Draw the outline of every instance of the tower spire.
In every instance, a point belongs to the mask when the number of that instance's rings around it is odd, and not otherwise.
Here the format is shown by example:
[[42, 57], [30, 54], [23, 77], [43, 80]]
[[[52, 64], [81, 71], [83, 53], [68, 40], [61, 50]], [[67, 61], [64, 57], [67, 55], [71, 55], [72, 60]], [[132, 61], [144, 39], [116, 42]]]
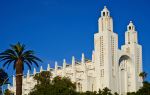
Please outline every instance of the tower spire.
[[103, 10], [101, 12], [101, 16], [105, 17], [110, 16], [110, 13], [106, 6], [104, 6]]
[[127, 27], [127, 30], [130, 31], [135, 31], [135, 27], [132, 21], [131, 20]]
[[75, 58], [76, 57], [72, 56], [72, 68], [76, 67], [75, 66]]
[[83, 52], [82, 54], [81, 63], [84, 64], [85, 64], [85, 57]]
[[50, 64], [48, 64], [47, 67], [47, 71], [50, 71]]
[[33, 73], [35, 76], [36, 72], [36, 69], [34, 68]]
[[64, 58], [63, 63], [63, 69], [67, 68], [66, 67], [66, 60]]
[[40, 70], [41, 73], [43, 71], [43, 67], [41, 65]]
[[111, 17], [110, 18], [110, 13], [106, 6], [104, 6], [104, 8], [101, 12], [101, 18], [100, 16], [98, 23], [99, 21], [99, 32], [113, 32], [113, 21]]
[[125, 34], [125, 44], [127, 44], [138, 43], [138, 39], [136, 29], [135, 31], [135, 26], [131, 20], [127, 26], [127, 32]]

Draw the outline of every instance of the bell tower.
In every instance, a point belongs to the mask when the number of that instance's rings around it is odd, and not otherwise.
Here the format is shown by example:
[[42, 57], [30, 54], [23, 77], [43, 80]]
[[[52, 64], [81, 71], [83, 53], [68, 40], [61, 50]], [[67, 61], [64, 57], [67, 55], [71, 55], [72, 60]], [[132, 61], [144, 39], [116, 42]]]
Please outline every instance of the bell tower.
[[136, 30], [135, 27], [135, 26], [131, 20], [127, 26], [127, 31], [125, 33], [125, 45], [122, 46], [121, 49], [131, 55], [132, 55], [132, 63], [134, 67], [133, 69], [132, 67], [133, 72], [134, 72], [133, 74], [135, 78], [134, 79], [135, 81], [133, 82], [135, 82], [132, 88], [135, 88], [131, 91], [135, 91], [139, 89], [142, 85], [142, 80], [139, 76], [139, 74], [143, 71], [142, 68], [142, 47], [138, 42], [138, 38], [137, 34], [138, 35]]
[[129, 44], [138, 43], [137, 34], [136, 29], [135, 31], [135, 27], [132, 21], [130, 21], [129, 25], [127, 27], [127, 32], [125, 34], [125, 44]]
[[117, 59], [118, 40], [118, 36], [117, 34], [113, 32], [113, 21], [109, 11], [106, 6], [105, 6], [103, 10], [101, 12], [101, 16], [98, 20], [98, 34], [97, 32], [94, 36], [94, 41], [95, 61], [94, 59], [95, 65], [95, 70], [97, 73], [96, 82], [97, 80], [97, 91], [106, 87], [107, 87], [113, 91], [116, 91], [117, 93], [117, 81], [116, 83], [117, 77], [117, 64], [115, 63]]
[[108, 31], [112, 32], [113, 30], [113, 21], [111, 17], [110, 18], [110, 13], [106, 6], [104, 6], [104, 8], [101, 12], [101, 18], [100, 16], [98, 23], [99, 21], [99, 32], [104, 32]]

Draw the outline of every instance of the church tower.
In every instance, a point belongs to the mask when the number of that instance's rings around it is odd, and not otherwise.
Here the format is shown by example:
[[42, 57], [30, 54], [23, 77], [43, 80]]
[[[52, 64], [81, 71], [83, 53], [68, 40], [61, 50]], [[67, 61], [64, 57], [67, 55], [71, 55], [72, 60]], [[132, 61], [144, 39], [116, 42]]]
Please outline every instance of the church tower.
[[118, 42], [118, 36], [117, 34], [113, 32], [113, 20], [108, 9], [107, 10], [106, 5], [103, 10], [101, 12], [101, 16], [98, 21], [98, 25], [99, 31], [94, 35], [94, 39], [95, 59], [95, 70], [97, 74], [96, 73], [96, 78], [97, 86], [96, 84], [97, 89], [96, 90], [102, 89], [106, 87], [107, 87], [113, 91], [115, 92], [115, 91], [117, 92], [118, 85], [117, 82], [118, 78], [117, 74], [117, 70], [118, 64], [116, 64], [117, 60], [117, 56]]
[[127, 25], [127, 30], [125, 34], [125, 44], [128, 45], [126, 44], [130, 45], [128, 44], [135, 44], [133, 43], [138, 44], [137, 36], [137, 32], [135, 31], [135, 27], [133, 23], [132, 22], [131, 20], [128, 26]]
[[135, 84], [134, 82], [134, 87], [131, 88], [135, 88], [131, 91], [137, 91], [142, 85], [142, 80], [139, 76], [139, 74], [143, 71], [142, 68], [142, 46], [138, 44], [138, 39], [137, 32], [135, 28], [135, 26], [131, 20], [129, 24], [127, 27], [127, 31], [125, 33], [125, 45], [123, 45], [121, 49], [131, 55], [132, 59], [132, 63], [134, 68], [131, 69], [133, 69], [133, 73], [132, 74], [135, 78], [134, 77]]

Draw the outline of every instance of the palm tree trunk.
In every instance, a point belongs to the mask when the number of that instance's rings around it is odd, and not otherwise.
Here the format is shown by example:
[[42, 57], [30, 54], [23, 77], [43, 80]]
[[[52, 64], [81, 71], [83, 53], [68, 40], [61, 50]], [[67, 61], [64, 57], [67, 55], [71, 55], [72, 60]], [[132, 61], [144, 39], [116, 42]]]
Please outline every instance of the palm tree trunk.
[[22, 62], [19, 58], [18, 61], [16, 63], [16, 95], [22, 95], [22, 78], [23, 70], [22, 65], [23, 67]]

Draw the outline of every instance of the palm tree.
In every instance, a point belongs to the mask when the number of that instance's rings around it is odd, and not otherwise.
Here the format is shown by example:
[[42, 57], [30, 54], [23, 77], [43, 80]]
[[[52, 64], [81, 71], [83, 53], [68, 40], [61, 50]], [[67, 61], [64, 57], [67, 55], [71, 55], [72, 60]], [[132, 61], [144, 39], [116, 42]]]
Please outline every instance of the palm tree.
[[7, 69], [11, 63], [12, 65], [13, 63], [13, 67], [15, 71], [16, 69], [16, 95], [22, 95], [22, 77], [25, 63], [29, 68], [31, 71], [31, 67], [33, 63], [38, 67], [39, 66], [37, 62], [38, 61], [42, 62], [38, 57], [34, 56], [34, 52], [31, 50], [27, 50], [26, 51], [25, 46], [24, 44], [20, 44], [18, 41], [18, 43], [14, 45], [10, 45], [10, 49], [5, 50], [4, 52], [0, 53], [0, 60], [3, 61], [4, 61], [3, 67], [5, 67], [7, 64]]
[[139, 75], [141, 78], [142, 76], [143, 82], [147, 76], [147, 73], [146, 72], [141, 72]]

